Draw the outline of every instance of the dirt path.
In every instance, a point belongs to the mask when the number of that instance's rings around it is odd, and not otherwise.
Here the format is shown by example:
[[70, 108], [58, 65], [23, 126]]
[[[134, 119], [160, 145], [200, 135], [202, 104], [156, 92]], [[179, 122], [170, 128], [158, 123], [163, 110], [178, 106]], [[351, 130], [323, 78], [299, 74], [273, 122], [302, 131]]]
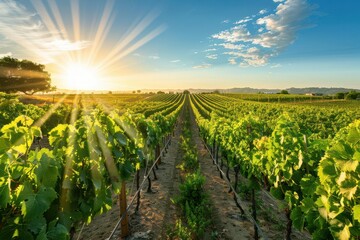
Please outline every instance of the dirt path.
[[202, 173], [206, 178], [205, 190], [209, 194], [212, 205], [212, 215], [214, 227], [217, 232], [217, 239], [234, 239], [238, 240], [247, 239], [253, 239], [253, 226], [251, 222], [241, 217], [240, 212], [233, 199], [233, 194], [228, 192], [229, 188], [225, 180], [221, 179], [215, 165], [212, 164], [212, 160], [200, 137], [193, 115], [191, 113], [191, 126], [195, 143], [198, 151], [198, 157], [200, 164], [200, 168]]
[[[182, 127], [182, 123], [180, 120], [175, 129], [174, 134], [171, 138], [171, 143], [162, 159], [161, 163], [156, 171], [157, 180], [154, 180], [154, 175], [150, 174], [152, 181], [152, 192], [147, 194], [147, 181], [141, 192], [141, 204], [138, 212], [135, 212], [135, 207], [131, 208], [129, 215], [130, 219], [130, 227], [131, 235], [125, 239], [165, 239], [167, 231], [175, 224], [177, 217], [177, 211], [174, 204], [171, 203], [171, 199], [178, 193], [178, 187], [180, 180], [176, 165], [181, 161], [181, 154], [179, 146], [179, 141]], [[86, 240], [90, 240], [107, 239], [115, 226], [119, 218], [119, 205], [115, 203], [111, 210], [104, 214], [97, 216], [90, 224], [85, 226], [82, 231], [79, 239]], [[134, 182], [132, 181], [127, 184], [128, 191], [133, 188], [133, 192], [127, 200], [130, 201], [132, 194], [136, 191], [133, 187]], [[119, 239], [120, 233], [120, 227], [119, 227], [111, 239]], [[143, 180], [144, 173], [142, 173], [140, 182]]]
[[[158, 180], [152, 182], [152, 193], [142, 192], [141, 206], [137, 213], [132, 214], [130, 223], [133, 234], [129, 239], [155, 239], [166, 239], [167, 230], [170, 230], [175, 223], [177, 218], [177, 211], [175, 206], [171, 201], [178, 193], [178, 187], [180, 180], [176, 165], [181, 161], [181, 154], [179, 150], [179, 142], [182, 126], [182, 121], [176, 128], [174, 136], [172, 138], [171, 143], [166, 154], [163, 158], [158, 170], [156, 170], [156, 173]], [[148, 236], [140, 237], [144, 235], [146, 231]]]
[[[130, 240], [151, 239], [167, 239], [167, 233], [171, 232], [176, 220], [180, 218], [181, 214], [172, 201], [175, 196], [179, 194], [180, 174], [176, 166], [181, 163], [183, 153], [180, 147], [180, 138], [183, 125], [182, 118], [175, 129], [169, 148], [159, 167], [156, 173], [158, 180], [152, 181], [152, 193], [146, 193], [147, 183], [145, 184], [141, 193], [141, 204], [138, 212], [134, 212], [135, 206], [129, 211], [131, 236], [125, 238]], [[204, 239], [234, 239], [238, 240], [247, 239], [254, 239], [254, 233], [253, 224], [247, 219], [241, 216], [240, 211], [237, 207], [233, 199], [233, 194], [228, 192], [228, 186], [226, 181], [221, 179], [215, 165], [212, 164], [212, 160], [200, 137], [195, 121], [194, 117], [191, 113], [191, 127], [193, 138], [193, 142], [197, 148], [201, 172], [206, 178], [205, 190], [209, 195], [211, 203], [212, 217], [212, 224], [205, 234]], [[279, 204], [267, 195], [260, 192], [257, 194], [259, 201], [258, 218], [258, 222], [268, 239], [284, 239], [285, 216], [278, 206]], [[115, 203], [113, 207], [110, 211], [95, 218], [90, 225], [84, 227], [81, 234], [80, 239], [86, 240], [90, 239], [107, 239], [113, 229], [119, 218], [119, 206]], [[309, 239], [308, 235], [295, 231], [291, 239]], [[250, 201], [247, 199], [242, 199], [244, 209], [250, 209]], [[135, 189], [133, 181], [129, 181], [127, 185], [128, 190]], [[119, 227], [111, 239], [119, 239], [120, 233]], [[231, 172], [229, 177], [233, 180], [235, 175]], [[135, 191], [129, 194], [129, 200]], [[151, 179], [155, 178], [151, 173]], [[141, 175], [141, 182], [144, 174]], [[74, 239], [78, 239], [76, 235]], [[243, 179], [240, 181], [247, 181]]]
[[[206, 178], [205, 188], [209, 195], [212, 202], [213, 220], [215, 227], [218, 231], [217, 239], [232, 239], [236, 240], [249, 239], [254, 239], [254, 227], [252, 223], [244, 217], [241, 216], [239, 208], [236, 205], [232, 193], [228, 193], [229, 187], [227, 182], [221, 178], [216, 166], [212, 163], [212, 159], [201, 138], [195, 120], [194, 115], [190, 113], [191, 117], [191, 126], [195, 143], [196, 143], [198, 151], [198, 158], [200, 162], [201, 171]], [[284, 239], [285, 233], [286, 220], [285, 215], [281, 208], [282, 203], [276, 200], [268, 194], [263, 191], [258, 191], [257, 196], [258, 211], [257, 217], [258, 223], [265, 235], [269, 239]], [[293, 229], [291, 239], [298, 240], [312, 239], [308, 233], [298, 231]], [[248, 210], [248, 213], [251, 213], [251, 203], [250, 199], [241, 199], [241, 207]], [[234, 172], [230, 170], [230, 178], [233, 184], [235, 177]], [[246, 184], [248, 181], [240, 176], [240, 184]]]

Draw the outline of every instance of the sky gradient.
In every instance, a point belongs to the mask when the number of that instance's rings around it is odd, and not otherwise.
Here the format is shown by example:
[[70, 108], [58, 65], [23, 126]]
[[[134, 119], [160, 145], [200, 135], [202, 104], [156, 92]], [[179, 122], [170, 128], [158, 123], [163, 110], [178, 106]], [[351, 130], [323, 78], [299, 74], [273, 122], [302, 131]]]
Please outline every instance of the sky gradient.
[[[105, 90], [213, 88], [249, 87], [262, 88], [315, 87], [337, 87], [360, 88], [360, 27], [359, 1], [295, 0], [240, 0], [228, 1], [202, 0], [197, 1], [191, 0], [178, 1], [162, 0], [80, 1], [52, 0], [46, 1], [0, 0], [0, 57], [8, 55], [22, 59], [27, 59], [46, 64], [46, 68], [52, 75], [53, 83], [60, 89], [73, 88]], [[69, 76], [81, 73], [84, 79]], [[86, 66], [81, 70], [77, 71], [73, 66]], [[85, 73], [83, 69], [91, 69], [91, 73]]]

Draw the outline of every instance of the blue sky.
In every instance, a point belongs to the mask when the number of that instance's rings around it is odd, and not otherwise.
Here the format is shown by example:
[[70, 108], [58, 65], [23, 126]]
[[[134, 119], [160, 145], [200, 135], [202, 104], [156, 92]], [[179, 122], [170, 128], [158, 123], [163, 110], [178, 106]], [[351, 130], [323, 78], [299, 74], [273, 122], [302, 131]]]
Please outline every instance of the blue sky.
[[21, 1], [0, 0], [0, 56], [9, 55], [19, 58], [24, 58], [44, 63], [52, 74], [54, 84], [61, 88], [80, 88], [85, 81], [71, 85], [64, 72], [75, 63], [85, 63], [86, 67], [96, 69], [97, 83], [90, 85], [99, 89], [117, 89], [121, 90], [161, 88], [219, 88], [242, 87], [276, 88], [299, 87], [341, 87], [360, 88], [360, 22], [360, 1], [296, 0], [246, 0], [222, 1], [208, 0], [196, 1], [192, 0], [174, 1], [169, 0], [73, 1]]

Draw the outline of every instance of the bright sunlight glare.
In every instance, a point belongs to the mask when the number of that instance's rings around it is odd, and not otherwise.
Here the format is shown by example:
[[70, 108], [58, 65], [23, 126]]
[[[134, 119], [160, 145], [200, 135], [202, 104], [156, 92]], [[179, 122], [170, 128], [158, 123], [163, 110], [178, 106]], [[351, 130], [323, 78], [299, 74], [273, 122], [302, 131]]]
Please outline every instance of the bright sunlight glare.
[[99, 74], [95, 67], [91, 66], [81, 63], [69, 63], [65, 70], [63, 77], [64, 81], [66, 82], [67, 88], [75, 90], [95, 90], [99, 89], [100, 85], [100, 79]]

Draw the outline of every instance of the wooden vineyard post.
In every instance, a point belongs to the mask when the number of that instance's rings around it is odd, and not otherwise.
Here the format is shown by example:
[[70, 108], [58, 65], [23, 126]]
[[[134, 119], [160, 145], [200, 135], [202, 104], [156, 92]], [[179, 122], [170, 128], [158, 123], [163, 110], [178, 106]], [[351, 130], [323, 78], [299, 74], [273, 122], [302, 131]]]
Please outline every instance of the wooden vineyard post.
[[290, 218], [291, 212], [291, 211], [288, 206], [285, 210], [287, 221], [286, 230], [286, 234], [285, 239], [287, 240], [291, 240], [292, 223], [291, 216]]
[[239, 177], [238, 179], [239, 175], [240, 167], [238, 164], [234, 166], [235, 175], [234, 190], [236, 193], [238, 189], [237, 190], [238, 185]]
[[[229, 165], [229, 161], [227, 158], [227, 164], [226, 177], [229, 182], [231, 182], [231, 180], [229, 174], [230, 169]], [[228, 193], [231, 193], [232, 191], [231, 187], [230, 186]]]
[[127, 206], [126, 195], [126, 185], [125, 181], [122, 181], [121, 191], [119, 196], [120, 204], [120, 217], [125, 214], [125, 215], [121, 221], [121, 238], [123, 238], [129, 235], [129, 223], [128, 214], [126, 211]]
[[[214, 139], [212, 145], [211, 149], [211, 153], [212, 157], [215, 158], [215, 147], [216, 143]], [[215, 164], [215, 159], [214, 159], [213, 160], [213, 164]]]
[[161, 157], [160, 153], [161, 153], [160, 145], [158, 143], [156, 147], [155, 159], [157, 159], [159, 156], [159, 159], [158, 163], [161, 164]]
[[215, 161], [217, 165], [219, 162], [219, 146], [217, 143], [216, 147], [215, 156]]
[[140, 186], [140, 170], [137, 170], [136, 173], [136, 184], [138, 193], [137, 196], [137, 200], [136, 211], [140, 210], [139, 209], [140, 203], [140, 197], [141, 199], [140, 193], [141, 191], [139, 190]]
[[147, 179], [148, 181], [148, 185], [147, 192], [150, 193], [152, 192], [151, 187], [152, 186], [149, 172], [148, 170], [146, 173], [148, 175]]
[[[252, 207], [252, 216], [255, 222], [257, 221], [256, 212], [256, 199], [255, 190], [253, 187], [251, 195]], [[259, 239], [258, 232], [258, 230], [256, 225], [254, 222], [254, 239], [257, 240]]]
[[162, 152], [162, 156], [165, 157], [165, 151], [167, 151], [167, 146], [168, 148], [167, 143], [167, 136], [165, 137], [163, 137], [163, 139], [164, 151]]

